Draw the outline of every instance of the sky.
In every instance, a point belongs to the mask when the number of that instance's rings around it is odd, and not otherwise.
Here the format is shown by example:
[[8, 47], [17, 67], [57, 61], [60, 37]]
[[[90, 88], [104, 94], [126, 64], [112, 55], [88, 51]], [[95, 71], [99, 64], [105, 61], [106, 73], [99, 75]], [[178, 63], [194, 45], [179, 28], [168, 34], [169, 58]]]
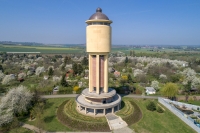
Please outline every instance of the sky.
[[113, 21], [111, 25], [112, 29], [112, 44], [129, 45], [148, 45], [152, 44], [159, 45], [200, 45], [200, 0], [0, 0], [0, 41], [29, 42], [35, 42], [49, 44], [86, 44], [86, 25], [85, 21], [93, 14], [96, 12], [96, 8], [101, 7], [103, 13], [107, 15], [109, 19]]

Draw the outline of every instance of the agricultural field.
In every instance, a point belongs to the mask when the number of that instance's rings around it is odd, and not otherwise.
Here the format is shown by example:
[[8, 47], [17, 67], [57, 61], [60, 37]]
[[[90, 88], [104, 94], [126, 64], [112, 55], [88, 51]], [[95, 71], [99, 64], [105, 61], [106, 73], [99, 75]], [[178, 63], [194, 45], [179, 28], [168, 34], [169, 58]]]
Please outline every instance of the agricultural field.
[[81, 47], [61, 47], [45, 46], [32, 46], [16, 45], [4, 45], [0, 44], [0, 52], [37, 52], [49, 54], [55, 54], [53, 53], [57, 54], [60, 53], [58, 54], [67, 53], [84, 53], [85, 49]]
[[[85, 53], [86, 49], [85, 45], [68, 45], [64, 46], [58, 45], [60, 46], [42, 45], [37, 46], [21, 45], [8, 45], [0, 44], [0, 52], [38, 52], [46, 54], [56, 54], [75, 53]], [[165, 48], [159, 48], [159, 49], [151, 47], [152, 48], [138, 47], [126, 46], [125, 44], [124, 46], [118, 45], [112, 45], [111, 53], [115, 53], [119, 51], [125, 54], [126, 55], [130, 55], [130, 51], [132, 50], [136, 52], [134, 53], [137, 55], [145, 54], [150, 55], [163, 54], [170, 53], [177, 54], [180, 56], [183, 54], [188, 54], [195, 53], [200, 54], [200, 51], [196, 51], [190, 50], [188, 51], [183, 49]]]

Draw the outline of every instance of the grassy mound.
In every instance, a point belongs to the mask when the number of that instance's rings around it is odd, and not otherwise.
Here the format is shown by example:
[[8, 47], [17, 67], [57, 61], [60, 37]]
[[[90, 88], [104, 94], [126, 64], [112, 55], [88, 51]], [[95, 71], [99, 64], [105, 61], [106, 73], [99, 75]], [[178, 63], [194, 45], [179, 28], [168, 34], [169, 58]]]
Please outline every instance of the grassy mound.
[[128, 125], [131, 125], [139, 121], [142, 117], [142, 113], [139, 107], [138, 106], [133, 100], [129, 99], [123, 99], [122, 104], [122, 109], [115, 114], [119, 115]]
[[103, 117], [97, 117], [93, 118], [93, 117], [83, 115], [77, 112], [76, 108], [76, 104], [74, 100], [68, 100], [64, 102], [59, 106], [59, 107], [57, 111], [57, 116], [60, 121], [65, 125], [71, 128], [76, 130], [87, 131], [110, 131], [109, 127], [105, 118]]

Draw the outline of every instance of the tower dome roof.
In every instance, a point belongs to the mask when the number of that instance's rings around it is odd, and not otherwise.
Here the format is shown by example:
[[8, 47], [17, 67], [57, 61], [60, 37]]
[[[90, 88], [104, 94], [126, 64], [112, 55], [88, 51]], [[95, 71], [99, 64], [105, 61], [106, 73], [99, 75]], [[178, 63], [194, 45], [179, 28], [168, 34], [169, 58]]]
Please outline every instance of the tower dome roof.
[[90, 20], [100, 20], [98, 19], [103, 20], [109, 20], [109, 19], [106, 15], [102, 13], [102, 9], [101, 8], [97, 8], [96, 11], [97, 12], [93, 14], [89, 19]]

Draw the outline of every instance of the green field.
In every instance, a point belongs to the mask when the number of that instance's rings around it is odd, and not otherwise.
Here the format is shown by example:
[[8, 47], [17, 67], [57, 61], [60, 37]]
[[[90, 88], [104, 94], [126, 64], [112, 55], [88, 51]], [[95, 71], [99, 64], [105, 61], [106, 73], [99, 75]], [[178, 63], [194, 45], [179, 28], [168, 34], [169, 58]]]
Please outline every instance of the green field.
[[30, 46], [14, 45], [4, 45], [0, 44], [0, 52], [38, 52], [50, 54], [50, 53], [54, 54], [53, 53], [57, 54], [68, 53], [84, 53], [85, 49], [81, 47], [62, 47], [40, 46]]
[[[77, 46], [77, 45], [65, 47], [48, 46], [42, 45], [44, 46], [34, 46], [16, 45], [6, 45], [0, 44], [0, 52], [34, 52], [49, 53], [47, 54], [53, 53], [51, 54], [58, 53], [56, 54], [65, 53], [84, 53], [85, 51], [85, 46]], [[158, 51], [146, 48], [134, 48], [123, 46], [125, 47], [120, 46], [114, 45], [113, 44], [111, 52], [115, 52], [120, 51], [128, 55], [129, 55], [130, 50], [134, 50], [136, 54], [139, 53], [146, 53], [150, 54], [163, 53], [187, 53], [187, 51], [185, 51], [182, 49], [176, 50], [178, 49], [171, 49], [167, 48], [163, 49], [156, 49], [160, 51]], [[194, 51], [189, 51], [189, 53], [198, 53], [200, 52]]]

